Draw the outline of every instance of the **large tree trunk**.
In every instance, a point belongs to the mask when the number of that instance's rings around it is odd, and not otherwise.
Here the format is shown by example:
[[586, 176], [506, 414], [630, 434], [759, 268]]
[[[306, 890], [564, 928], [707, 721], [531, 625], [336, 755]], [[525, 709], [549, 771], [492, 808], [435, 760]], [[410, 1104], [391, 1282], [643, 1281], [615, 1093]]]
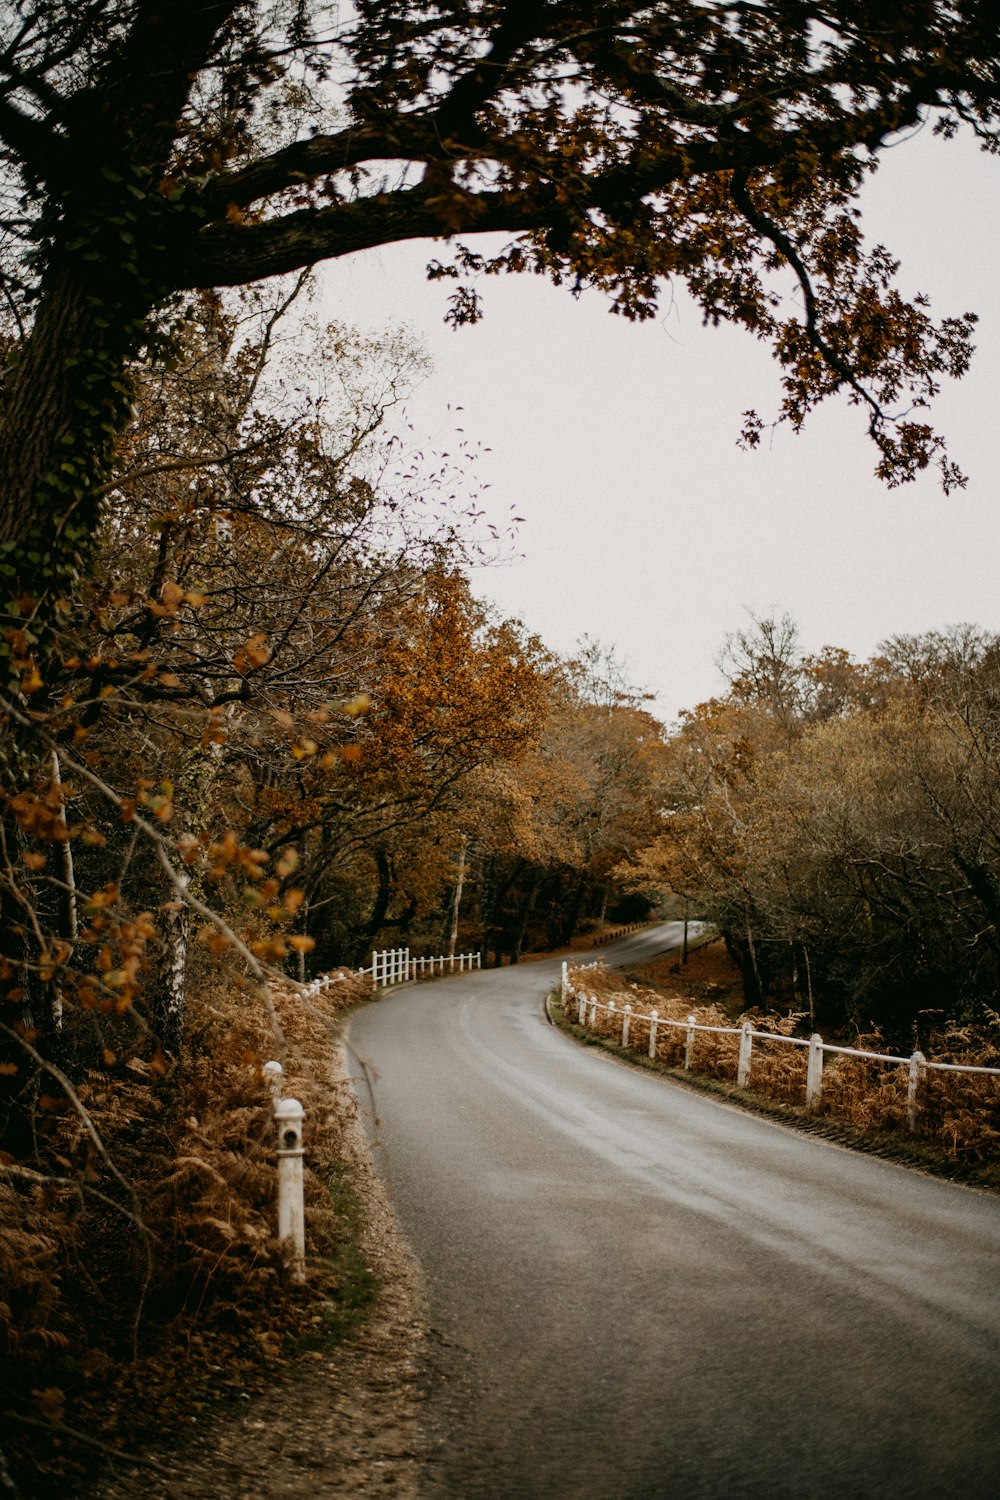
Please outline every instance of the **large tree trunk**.
[[126, 363], [138, 344], [147, 308], [111, 289], [105, 282], [86, 282], [63, 267], [51, 271], [44, 284], [34, 325], [6, 374], [0, 429], [0, 543], [8, 544], [0, 609], [18, 623], [33, 614], [36, 635], [48, 612], [45, 601], [65, 596], [88, 561], [101, 508], [100, 486], [107, 478], [117, 436], [129, 417]]

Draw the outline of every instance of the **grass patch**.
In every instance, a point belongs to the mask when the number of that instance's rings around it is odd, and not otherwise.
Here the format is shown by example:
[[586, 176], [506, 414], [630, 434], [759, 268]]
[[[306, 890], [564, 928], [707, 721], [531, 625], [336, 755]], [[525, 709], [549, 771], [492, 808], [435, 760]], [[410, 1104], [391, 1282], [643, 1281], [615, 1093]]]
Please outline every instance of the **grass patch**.
[[321, 1271], [329, 1284], [319, 1299], [308, 1326], [291, 1341], [288, 1353], [293, 1358], [302, 1353], [343, 1343], [364, 1323], [377, 1302], [380, 1289], [379, 1279], [368, 1263], [362, 1248], [364, 1213], [363, 1201], [344, 1167], [338, 1163], [329, 1168], [324, 1178], [334, 1222], [331, 1227], [333, 1242], [310, 1260], [310, 1269]]

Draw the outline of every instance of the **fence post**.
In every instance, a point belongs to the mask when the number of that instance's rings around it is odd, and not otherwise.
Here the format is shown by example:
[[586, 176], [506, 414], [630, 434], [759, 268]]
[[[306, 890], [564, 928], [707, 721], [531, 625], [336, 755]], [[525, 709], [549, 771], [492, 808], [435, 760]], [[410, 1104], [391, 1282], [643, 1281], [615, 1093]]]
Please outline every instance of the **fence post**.
[[752, 1024], [746, 1021], [741, 1028], [739, 1051], [737, 1081], [738, 1087], [743, 1088], [747, 1086], [750, 1075], [752, 1048]]
[[373, 950], [372, 959], [372, 982], [373, 990], [377, 989], [378, 985], [378, 955], [377, 951]]
[[685, 1047], [685, 1054], [684, 1067], [686, 1071], [690, 1071], [692, 1066], [693, 1056], [696, 1034], [696, 1018], [690, 1014], [687, 1020], [687, 1025]]
[[292, 1097], [276, 1101], [274, 1111], [278, 1140], [278, 1239], [287, 1245], [288, 1260], [292, 1281], [299, 1282], [305, 1281], [305, 1237], [302, 1130], [304, 1112], [301, 1103]]
[[917, 1126], [917, 1118], [919, 1110], [918, 1089], [925, 1075], [926, 1069], [926, 1059], [923, 1053], [918, 1050], [912, 1054], [909, 1064], [909, 1072], [907, 1096], [907, 1118], [908, 1128], [911, 1133], [915, 1133]]
[[630, 1023], [632, 1012], [632, 1008], [630, 1003], [626, 1002], [623, 1013], [622, 1030], [622, 1040], [621, 1044], [623, 1048], [628, 1047]]
[[568, 997], [569, 984], [568, 977], [568, 963], [564, 960], [561, 967], [560, 992], [561, 1001], [565, 1004]]
[[596, 1023], [596, 1017], [598, 1001], [596, 996], [591, 996], [588, 1023], [588, 1029], [593, 1030]]
[[823, 1055], [823, 1045], [821, 1036], [814, 1033], [810, 1038], [808, 1053], [806, 1090], [806, 1109], [814, 1109], [818, 1107], [822, 1091]]
[[586, 997], [584, 993], [580, 992], [577, 997], [578, 1005], [577, 1020], [579, 1025], [586, 1026]]
[[409, 983], [410, 975], [410, 966], [411, 962], [410, 953], [410, 949], [407, 945], [405, 949], [405, 968], [404, 979]]
[[609, 1031], [613, 1029], [615, 1019], [616, 1005], [614, 999], [609, 1001], [607, 1008]]
[[649, 1020], [649, 1032], [648, 1055], [650, 1059], [655, 1059], [656, 1055], [658, 1015], [658, 1011], [654, 1008], [651, 1012]]
[[481, 951], [476, 953], [475, 957], [476, 959], [476, 966], [477, 970], [481, 970]]

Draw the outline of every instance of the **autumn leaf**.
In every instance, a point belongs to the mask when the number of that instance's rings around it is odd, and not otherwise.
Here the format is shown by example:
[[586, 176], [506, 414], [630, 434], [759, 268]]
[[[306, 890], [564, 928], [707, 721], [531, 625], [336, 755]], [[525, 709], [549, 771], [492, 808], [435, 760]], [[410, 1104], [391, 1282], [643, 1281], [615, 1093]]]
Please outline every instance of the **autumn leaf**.
[[238, 670], [244, 671], [248, 668], [257, 668], [267, 663], [270, 658], [270, 652], [264, 632], [258, 632], [247, 640], [243, 647], [236, 655], [234, 663]]

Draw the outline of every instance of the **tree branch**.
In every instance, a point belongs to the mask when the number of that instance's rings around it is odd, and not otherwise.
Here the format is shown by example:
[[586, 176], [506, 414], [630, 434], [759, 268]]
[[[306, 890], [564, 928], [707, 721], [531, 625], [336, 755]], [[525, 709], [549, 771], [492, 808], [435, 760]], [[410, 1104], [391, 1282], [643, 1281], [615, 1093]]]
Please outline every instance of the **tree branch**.
[[290, 271], [378, 245], [413, 239], [449, 237], [455, 233], [506, 232], [544, 227], [551, 216], [550, 208], [539, 206], [540, 193], [473, 192], [456, 187], [436, 199], [433, 187], [423, 184], [391, 194], [381, 194], [325, 209], [306, 209], [254, 225], [217, 224], [202, 230], [172, 270], [176, 289], [199, 289], [238, 284]]
[[839, 380], [851, 388], [872, 412], [872, 427], [888, 418], [881, 406], [859, 380], [850, 367], [831, 347], [822, 333], [815, 293], [808, 271], [795, 245], [781, 227], [755, 206], [748, 189], [746, 172], [733, 173], [730, 190], [733, 201], [753, 229], [781, 252], [794, 272], [803, 294], [806, 316], [806, 330], [810, 341]]

